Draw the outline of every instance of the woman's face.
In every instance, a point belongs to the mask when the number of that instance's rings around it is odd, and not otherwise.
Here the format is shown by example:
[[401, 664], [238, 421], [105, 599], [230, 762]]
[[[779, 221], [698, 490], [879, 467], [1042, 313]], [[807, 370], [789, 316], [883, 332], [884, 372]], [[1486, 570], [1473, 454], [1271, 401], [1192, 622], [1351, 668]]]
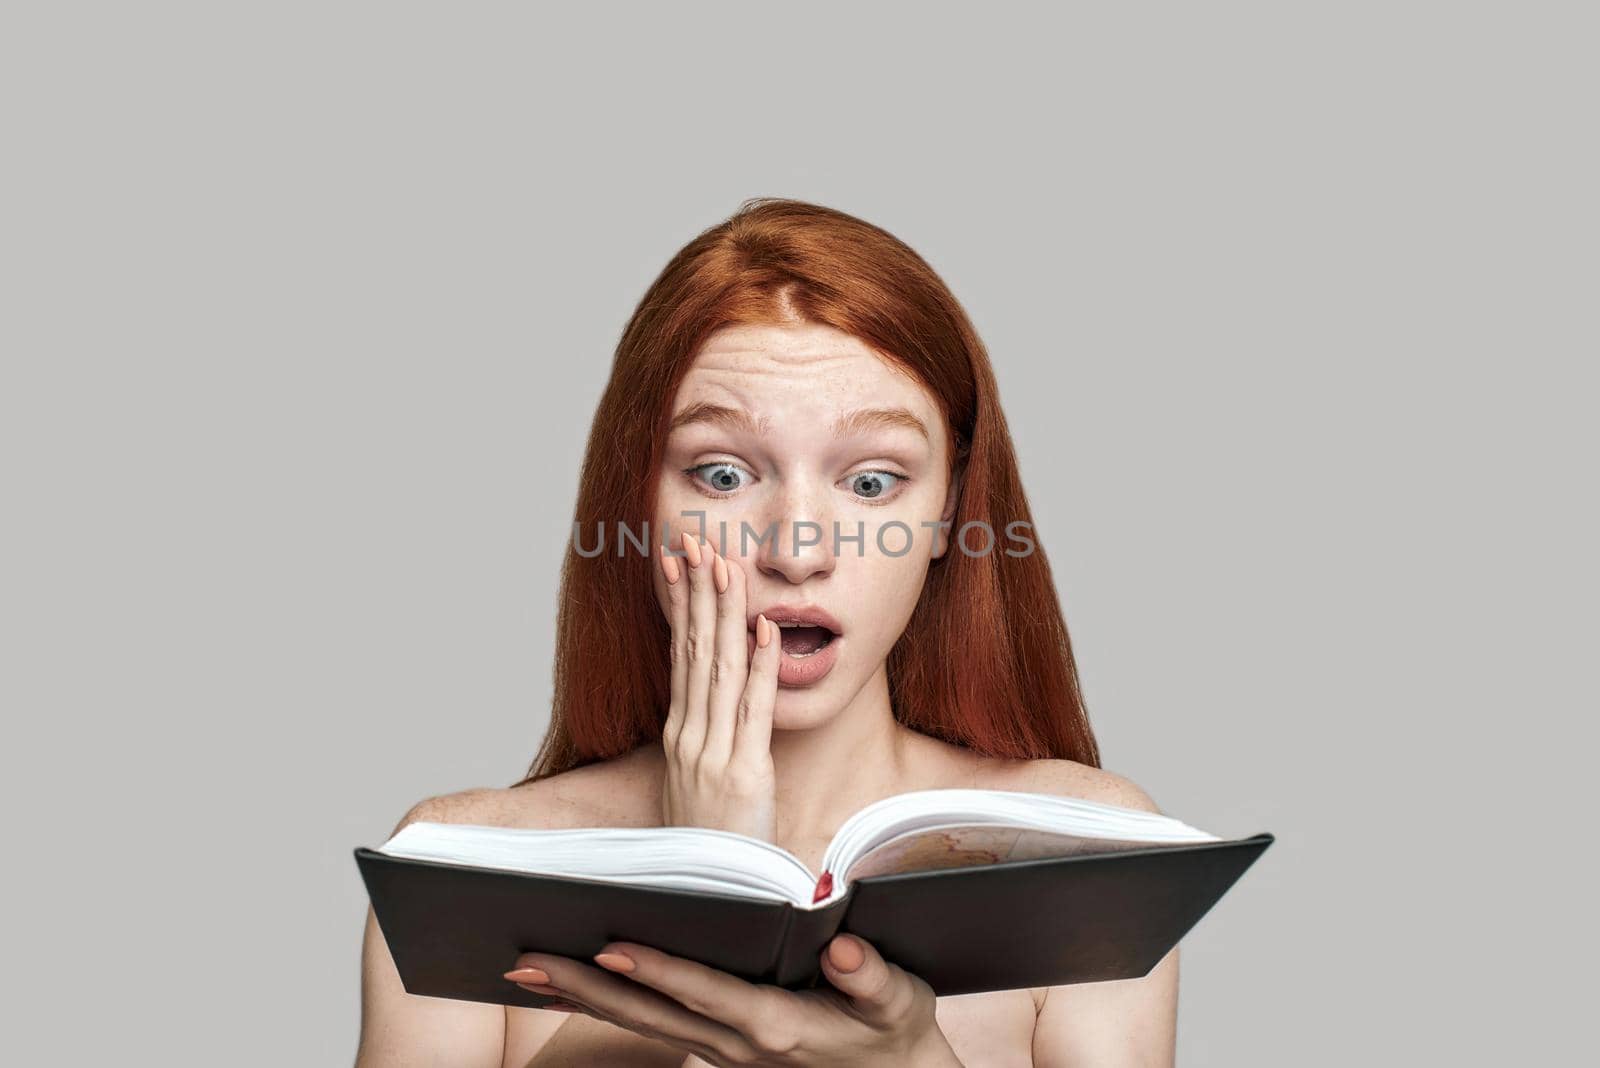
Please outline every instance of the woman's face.
[[[673, 401], [671, 426], [650, 529], [654, 544], [669, 529], [674, 549], [680, 532], [702, 533], [746, 575], [748, 621], [761, 611], [774, 620], [786, 618], [786, 609], [821, 609], [839, 630], [819, 651], [804, 655], [826, 632], [786, 630], [773, 724], [776, 729], [809, 729], [848, 706], [879, 672], [917, 604], [931, 559], [944, 553], [955, 500], [946, 476], [947, 436], [936, 402], [921, 385], [848, 334], [817, 324], [788, 326], [731, 326], [714, 333], [703, 346]], [[651, 568], [658, 602], [666, 612], [666, 584], [658, 566]]]

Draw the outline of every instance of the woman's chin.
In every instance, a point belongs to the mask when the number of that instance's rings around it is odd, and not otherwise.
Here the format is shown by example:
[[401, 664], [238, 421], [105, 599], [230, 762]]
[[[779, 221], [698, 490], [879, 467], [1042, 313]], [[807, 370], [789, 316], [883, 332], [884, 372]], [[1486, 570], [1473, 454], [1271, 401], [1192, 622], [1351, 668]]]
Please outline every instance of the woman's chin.
[[815, 689], [799, 690], [780, 689], [774, 706], [772, 726], [774, 730], [796, 731], [813, 729], [821, 725], [838, 713], [839, 709], [836, 701], [828, 701], [824, 694]]

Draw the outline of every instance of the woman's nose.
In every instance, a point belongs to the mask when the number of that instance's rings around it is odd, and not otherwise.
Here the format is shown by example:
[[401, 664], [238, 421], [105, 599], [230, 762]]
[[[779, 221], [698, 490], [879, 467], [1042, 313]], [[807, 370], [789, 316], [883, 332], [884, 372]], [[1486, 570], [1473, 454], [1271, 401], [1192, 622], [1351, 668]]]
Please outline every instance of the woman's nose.
[[780, 577], [791, 584], [799, 584], [812, 577], [832, 573], [836, 553], [832, 520], [819, 512], [807, 509], [808, 515], [783, 514], [769, 518], [761, 533], [771, 535], [763, 539], [756, 560], [758, 569], [776, 578]]

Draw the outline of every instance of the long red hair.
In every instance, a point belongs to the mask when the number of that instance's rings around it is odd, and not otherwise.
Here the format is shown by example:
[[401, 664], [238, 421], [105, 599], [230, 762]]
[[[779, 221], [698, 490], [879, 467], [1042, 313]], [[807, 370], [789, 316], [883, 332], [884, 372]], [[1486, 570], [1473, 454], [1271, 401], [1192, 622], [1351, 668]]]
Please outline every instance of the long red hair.
[[[624, 521], [638, 535], [652, 512], [671, 406], [679, 385], [708, 335], [726, 325], [811, 321], [851, 334], [914, 376], [934, 396], [948, 424], [951, 472], [963, 472], [952, 537], [968, 523], [985, 522], [995, 539], [972, 538], [970, 554], [954, 543], [932, 564], [915, 612], [887, 660], [893, 714], [906, 727], [985, 754], [1013, 758], [1067, 758], [1099, 767], [1099, 753], [1085, 710], [1072, 649], [1046, 557], [1037, 540], [987, 351], [951, 291], [921, 257], [892, 234], [843, 212], [795, 200], [757, 197], [679, 250], [644, 294], [620, 340], [588, 440], [574, 519], [585, 544]], [[669, 626], [657, 604], [651, 580], [652, 557], [635, 549], [584, 556], [570, 543], [562, 566], [550, 729], [521, 784], [615, 756], [660, 737], [670, 701]], [[1035, 546], [1025, 555], [1007, 556], [1011, 530], [1027, 531]]]

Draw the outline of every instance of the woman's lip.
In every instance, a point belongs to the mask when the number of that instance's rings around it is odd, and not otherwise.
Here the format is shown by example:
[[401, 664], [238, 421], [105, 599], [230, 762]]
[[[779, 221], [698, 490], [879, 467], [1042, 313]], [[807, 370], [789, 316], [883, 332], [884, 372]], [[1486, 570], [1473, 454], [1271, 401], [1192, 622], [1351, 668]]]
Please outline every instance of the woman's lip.
[[[780, 647], [778, 681], [779, 687], [802, 687], [814, 684], [831, 672], [838, 659], [838, 648], [842, 640], [837, 634], [833, 639], [808, 656], [797, 658], [782, 652]], [[749, 655], [753, 660], [756, 652], [755, 636], [752, 632], [747, 635]]]
[[748, 616], [747, 627], [753, 634], [758, 615], [765, 615], [768, 620], [775, 623], [798, 623], [803, 625], [820, 626], [829, 630], [837, 637], [843, 633], [842, 626], [831, 614], [816, 606], [793, 604], [778, 604], [759, 612], [752, 611]]

